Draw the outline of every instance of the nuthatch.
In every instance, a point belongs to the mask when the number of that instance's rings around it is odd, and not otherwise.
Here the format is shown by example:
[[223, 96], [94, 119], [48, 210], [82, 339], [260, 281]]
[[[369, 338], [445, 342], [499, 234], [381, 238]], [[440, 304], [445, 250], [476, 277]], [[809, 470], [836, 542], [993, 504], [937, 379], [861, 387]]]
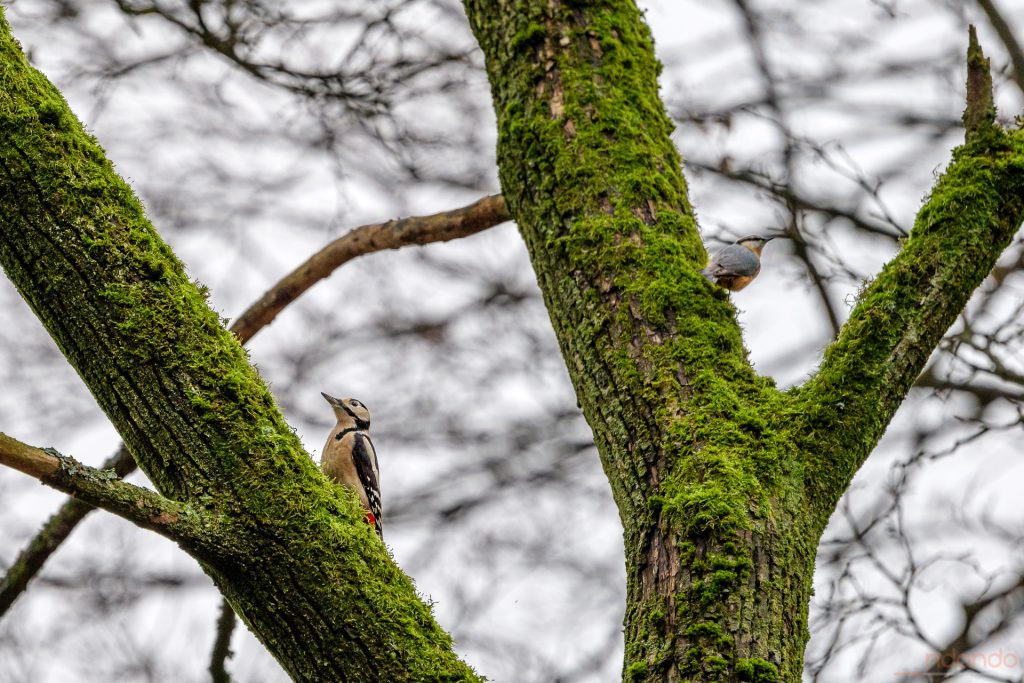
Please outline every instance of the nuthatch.
[[340, 399], [321, 392], [334, 411], [337, 423], [330, 433], [321, 455], [321, 470], [331, 479], [355, 492], [366, 513], [367, 522], [374, 527], [378, 535], [382, 537], [382, 506], [377, 458], [374, 447], [369, 437], [370, 413], [364, 404], [353, 398]]
[[718, 251], [712, 258], [708, 266], [701, 271], [708, 280], [731, 291], [739, 291], [746, 287], [760, 272], [760, 255], [764, 245], [775, 236], [753, 236], [744, 237]]

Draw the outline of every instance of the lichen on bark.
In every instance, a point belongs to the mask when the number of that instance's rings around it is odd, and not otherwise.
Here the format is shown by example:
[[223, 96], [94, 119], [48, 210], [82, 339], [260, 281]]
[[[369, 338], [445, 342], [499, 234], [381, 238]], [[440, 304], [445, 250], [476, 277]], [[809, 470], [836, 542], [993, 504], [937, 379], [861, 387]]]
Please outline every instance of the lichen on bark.
[[[784, 393], [751, 369], [729, 298], [698, 274], [706, 261], [668, 121], [657, 93], [658, 67], [648, 31], [633, 1], [466, 0], [469, 19], [485, 55], [499, 127], [498, 161], [504, 196], [525, 240], [581, 406], [593, 432], [624, 525], [627, 571], [625, 680], [799, 681], [816, 542], [839, 496], [872, 448], [938, 340], [1007, 243], [1022, 215], [1019, 133], [1007, 134], [995, 127], [958, 152], [900, 255], [870, 288], [815, 378], [799, 389]], [[967, 212], [960, 209], [968, 198], [984, 199]]]
[[0, 20], [0, 264], [95, 396], [139, 464], [163, 495], [232, 531], [206, 547], [178, 538], [209, 574], [242, 618], [295, 680], [476, 680], [475, 674], [452, 653], [451, 638], [436, 625], [430, 610], [366, 524], [354, 498], [321, 476], [236, 339], [207, 304], [205, 289], [189, 279], [184, 267], [154, 229], [128, 185], [117, 176], [95, 139], [85, 132], [56, 89], [28, 63], [5, 21]]
[[[1011, 238], [1024, 215], [1024, 136], [1002, 130], [983, 107], [971, 133], [925, 205], [901, 253], [868, 287], [813, 379], [786, 393], [752, 371], [729, 298], [698, 274], [706, 258], [657, 86], [658, 64], [640, 11], [627, 0], [466, 0], [467, 13], [486, 57], [499, 125], [498, 159], [505, 198], [520, 227], [585, 416], [591, 426], [623, 522], [627, 564], [625, 679], [632, 681], [799, 681], [816, 542], [840, 495], [878, 440], [932, 349]], [[4, 24], [0, 26], [0, 262], [117, 426], [137, 460], [164, 495], [229, 532], [194, 554], [236, 610], [292, 675], [299, 680], [471, 680], [475, 674], [452, 654], [450, 640], [365, 523], [353, 497], [325, 481], [279, 413], [267, 388], [180, 263], [146, 219], [142, 207], [46, 79], [30, 68]], [[984, 63], [978, 48], [971, 64]]]

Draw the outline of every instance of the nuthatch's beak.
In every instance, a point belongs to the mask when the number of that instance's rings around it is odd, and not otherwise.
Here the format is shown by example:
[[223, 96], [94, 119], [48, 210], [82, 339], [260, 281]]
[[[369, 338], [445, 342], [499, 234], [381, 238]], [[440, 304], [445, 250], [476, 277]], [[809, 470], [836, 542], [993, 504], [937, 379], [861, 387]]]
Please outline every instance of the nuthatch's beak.
[[337, 398], [333, 397], [329, 395], [322, 391], [321, 394], [330, 405], [337, 407], [341, 407], [341, 400]]

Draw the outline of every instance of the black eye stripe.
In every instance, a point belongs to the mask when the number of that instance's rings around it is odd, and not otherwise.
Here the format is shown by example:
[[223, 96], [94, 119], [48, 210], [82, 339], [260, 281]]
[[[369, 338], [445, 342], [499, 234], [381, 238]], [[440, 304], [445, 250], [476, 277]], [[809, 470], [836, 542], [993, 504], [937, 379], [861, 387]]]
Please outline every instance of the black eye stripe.
[[346, 405], [342, 404], [341, 406], [348, 415], [355, 421], [358, 428], [364, 430], [369, 428], [369, 420], [361, 418], [357, 415]]

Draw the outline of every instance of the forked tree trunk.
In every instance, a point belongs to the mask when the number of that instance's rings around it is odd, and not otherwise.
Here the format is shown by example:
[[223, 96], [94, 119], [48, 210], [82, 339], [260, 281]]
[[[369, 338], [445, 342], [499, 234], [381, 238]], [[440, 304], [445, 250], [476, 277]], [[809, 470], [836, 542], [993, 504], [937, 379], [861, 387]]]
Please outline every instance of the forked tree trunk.
[[800, 681], [816, 543], [853, 474], [875, 445], [936, 344], [1015, 233], [1024, 212], [1024, 173], [1021, 132], [1005, 133], [994, 125], [986, 65], [974, 49], [976, 93], [970, 141], [934, 190], [902, 252], [869, 287], [815, 377], [801, 388], [782, 393], [751, 369], [729, 298], [697, 273], [706, 262], [667, 117], [658, 96], [656, 63], [648, 31], [633, 1], [466, 0], [470, 21], [485, 55], [499, 127], [498, 157], [503, 193], [524, 237], [582, 408], [592, 430], [624, 524], [627, 582], [625, 681]]
[[440, 629], [408, 578], [392, 562], [352, 496], [324, 478], [285, 421], [239, 343], [207, 304], [205, 291], [189, 280], [181, 264], [154, 230], [130, 189], [115, 173], [94, 139], [85, 133], [55, 88], [28, 64], [5, 22], [0, 19], [0, 262], [118, 430], [136, 461], [169, 502], [165, 505], [128, 486], [111, 488], [111, 479], [63, 458], [54, 472], [46, 458], [0, 436], [0, 461], [35, 459], [45, 481], [172, 538], [200, 562], [238, 614], [296, 681], [477, 680], [452, 651], [450, 637]]
[[[523, 233], [583, 410], [591, 427], [623, 521], [628, 569], [625, 679], [632, 681], [799, 681], [815, 545], [842, 492], [880, 437], [935, 345], [1010, 240], [1024, 214], [1024, 136], [995, 127], [987, 87], [975, 88], [968, 142], [939, 182], [900, 254], [865, 292], [816, 376], [799, 389], [781, 393], [750, 368], [729, 298], [698, 275], [706, 260], [656, 84], [657, 67], [647, 29], [632, 1], [467, 0], [468, 15], [487, 59], [499, 126], [499, 164], [505, 198]], [[166, 499], [120, 487], [64, 458], [54, 471], [52, 457], [0, 438], [3, 458], [25, 456], [37, 476], [178, 541], [208, 571], [240, 616], [296, 680], [316, 681], [474, 680], [475, 676], [452, 652], [450, 640], [365, 523], [354, 499], [323, 479], [283, 419], [246, 356], [143, 215], [142, 208], [45, 78], [32, 70], [3, 23], [0, 42], [0, 261], [126, 441], [133, 455]], [[974, 76], [988, 68], [974, 48]]]

